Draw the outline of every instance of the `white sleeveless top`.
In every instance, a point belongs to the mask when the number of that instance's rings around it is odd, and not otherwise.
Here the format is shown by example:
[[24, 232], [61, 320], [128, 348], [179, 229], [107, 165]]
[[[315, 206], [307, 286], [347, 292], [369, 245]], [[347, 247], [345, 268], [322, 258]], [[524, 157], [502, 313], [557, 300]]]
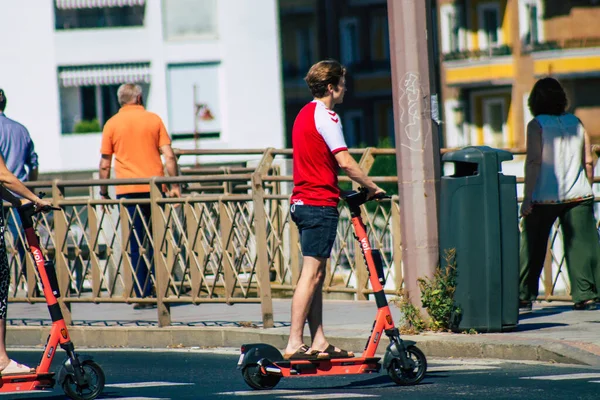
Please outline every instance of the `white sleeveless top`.
[[593, 197], [592, 187], [587, 179], [583, 161], [584, 135], [584, 130], [578, 118], [571, 114], [564, 114], [560, 116], [550, 115], [539, 115], [535, 118], [542, 128], [542, 162], [540, 171], [532, 197], [532, 203], [561, 203], [580, 200]]

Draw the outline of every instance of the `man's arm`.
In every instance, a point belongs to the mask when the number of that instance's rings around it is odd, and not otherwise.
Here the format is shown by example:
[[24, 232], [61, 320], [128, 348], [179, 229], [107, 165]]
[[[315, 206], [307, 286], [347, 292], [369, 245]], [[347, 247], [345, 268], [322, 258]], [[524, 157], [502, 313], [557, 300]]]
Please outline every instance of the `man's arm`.
[[[112, 155], [102, 154], [99, 166], [99, 179], [110, 179], [110, 174], [112, 159]], [[102, 197], [108, 197], [108, 185], [100, 185], [100, 193]]]
[[[177, 159], [170, 144], [168, 144], [160, 147], [159, 149], [161, 153], [165, 158], [165, 164], [168, 175], [172, 177], [178, 176], [178, 170]], [[169, 197], [181, 197], [181, 190], [180, 185], [176, 183], [171, 183], [171, 189], [169, 192]]]
[[26, 163], [29, 171], [28, 176], [28, 181], [38, 181], [38, 169], [39, 165], [38, 160], [38, 155], [35, 151], [35, 147], [33, 142], [27, 130], [27, 134], [29, 138], [29, 145]]
[[369, 190], [369, 197], [372, 197], [376, 194], [385, 192], [375, 184], [362, 170], [358, 164], [346, 149], [336, 153], [335, 157], [340, 167], [351, 179]]

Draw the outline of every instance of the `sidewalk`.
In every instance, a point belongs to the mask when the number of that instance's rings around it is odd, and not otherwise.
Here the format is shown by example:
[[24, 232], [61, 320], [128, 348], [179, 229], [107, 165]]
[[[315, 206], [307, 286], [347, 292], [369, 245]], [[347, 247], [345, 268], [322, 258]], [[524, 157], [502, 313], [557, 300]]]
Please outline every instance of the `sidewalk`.
[[[291, 300], [273, 300], [275, 328], [261, 329], [260, 304], [238, 304], [231, 306], [222, 304], [180, 305], [171, 307], [173, 326], [166, 328], [158, 328], [156, 309], [134, 310], [128, 304], [96, 304], [76, 303], [72, 305], [73, 325], [69, 330], [76, 348], [93, 347], [167, 348], [172, 347], [239, 347], [242, 343], [265, 342], [281, 349], [285, 347], [289, 330]], [[445, 357], [488, 358], [556, 362], [600, 366], [600, 311], [573, 311], [571, 303], [534, 303], [533, 313], [522, 315], [517, 331], [507, 333], [475, 334], [429, 333], [402, 337], [415, 341], [428, 357]], [[376, 309], [375, 302], [326, 300], [324, 306], [325, 331], [331, 343], [359, 354], [363, 350], [371, 329]], [[9, 307], [7, 337], [7, 346], [42, 346], [46, 341], [51, 321], [45, 304], [10, 303]], [[400, 318], [399, 308], [391, 305], [392, 315], [397, 323]], [[383, 353], [388, 342], [385, 338], [377, 352]]]

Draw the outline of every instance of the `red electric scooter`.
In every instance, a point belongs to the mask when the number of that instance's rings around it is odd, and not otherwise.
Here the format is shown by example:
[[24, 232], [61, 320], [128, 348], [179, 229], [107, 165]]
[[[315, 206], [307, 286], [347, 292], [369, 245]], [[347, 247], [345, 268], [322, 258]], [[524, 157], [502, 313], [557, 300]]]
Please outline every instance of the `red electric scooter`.
[[[374, 199], [368, 199], [366, 190], [362, 188], [342, 196], [349, 207], [356, 238], [359, 242], [369, 273], [369, 277], [378, 309], [371, 333], [363, 353], [360, 357], [319, 360], [284, 360], [279, 350], [269, 344], [242, 344], [238, 366], [246, 383], [254, 389], [273, 389], [283, 377], [302, 377], [332, 375], [365, 374], [379, 372], [382, 365], [392, 380], [399, 385], [416, 385], [425, 377], [427, 366], [426, 357], [413, 341], [403, 341], [398, 330], [394, 324], [383, 288], [385, 280], [380, 250], [372, 249], [361, 216], [360, 206], [370, 200], [377, 200], [390, 197], [385, 195]], [[391, 339], [381, 364], [375, 353], [384, 333]]]
[[[38, 212], [47, 212], [51, 210], [61, 210], [57, 207], [36, 209], [32, 202], [17, 208], [25, 233], [28, 245], [34, 259], [52, 320], [52, 327], [40, 363], [36, 368], [34, 372], [16, 375], [14, 374], [1, 376], [0, 393], [17, 392], [36, 390], [52, 389], [57, 381], [69, 398], [79, 400], [90, 400], [95, 399], [103, 392], [105, 377], [101, 367], [88, 356], [76, 354], [71, 339], [56, 297], [60, 297], [59, 288], [53, 263], [45, 259], [39, 247], [39, 238], [34, 230], [33, 216]], [[50, 372], [50, 367], [58, 345], [66, 352], [68, 357], [64, 362], [55, 381], [54, 372]]]

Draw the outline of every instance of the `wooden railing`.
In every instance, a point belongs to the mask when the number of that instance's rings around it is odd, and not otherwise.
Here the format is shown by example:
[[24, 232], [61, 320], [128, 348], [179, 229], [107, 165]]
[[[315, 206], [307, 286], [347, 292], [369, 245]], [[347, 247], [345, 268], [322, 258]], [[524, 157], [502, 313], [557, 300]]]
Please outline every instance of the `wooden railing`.
[[[229, 304], [253, 302], [261, 304], [263, 327], [273, 326], [272, 297], [289, 297], [299, 277], [301, 260], [297, 230], [289, 216], [289, 198], [291, 187], [291, 149], [255, 149], [251, 150], [177, 150], [181, 165], [189, 156], [212, 157], [240, 156], [253, 161], [239, 162], [233, 167], [182, 167], [182, 176], [172, 178], [112, 180], [59, 180], [34, 183], [36, 189], [51, 193], [53, 201], [64, 209], [39, 217], [36, 228], [41, 238], [43, 251], [55, 264], [62, 296], [59, 300], [67, 321], [71, 321], [70, 306], [80, 302], [156, 303], [159, 326], [170, 325], [170, 304], [219, 302]], [[338, 235], [327, 270], [323, 291], [328, 296], [365, 300], [372, 292], [368, 286], [368, 275], [358, 245], [353, 237], [348, 210], [341, 201]], [[403, 284], [400, 224], [400, 206], [396, 195], [391, 200], [363, 207], [363, 214], [373, 246], [381, 249], [387, 283], [385, 289], [387, 294], [396, 295]], [[9, 302], [44, 302], [31, 255], [19, 251], [18, 243], [24, 243], [23, 233], [14, 238], [8, 230], [7, 241], [12, 278]], [[546, 299], [568, 299], [570, 291], [566, 277], [564, 257], [560, 256], [558, 230], [554, 230], [542, 283]], [[141, 256], [149, 258], [149, 249], [153, 248], [153, 295], [142, 299], [135, 297], [135, 286], [140, 287], [130, 255], [130, 240], [137, 240], [144, 249]], [[101, 184], [114, 186], [135, 183], [150, 183], [152, 196], [147, 200], [101, 199], [95, 197]], [[125, 206], [134, 204], [137, 209], [144, 204], [151, 204], [152, 223], [144, 227], [146, 242], [141, 235], [130, 237], [132, 219]], [[395, 149], [350, 149], [367, 173], [380, 157], [395, 157]], [[162, 198], [161, 187], [176, 182], [188, 187], [182, 199]], [[381, 184], [397, 185], [395, 166], [393, 162], [388, 176], [374, 176], [373, 180]], [[71, 197], [68, 191], [82, 187], [89, 188], [90, 197]], [[348, 177], [340, 176], [341, 185], [350, 185]], [[523, 154], [525, 149], [510, 149], [515, 154]], [[16, 218], [11, 209], [8, 218]], [[557, 286], [566, 287], [561, 293]]]

